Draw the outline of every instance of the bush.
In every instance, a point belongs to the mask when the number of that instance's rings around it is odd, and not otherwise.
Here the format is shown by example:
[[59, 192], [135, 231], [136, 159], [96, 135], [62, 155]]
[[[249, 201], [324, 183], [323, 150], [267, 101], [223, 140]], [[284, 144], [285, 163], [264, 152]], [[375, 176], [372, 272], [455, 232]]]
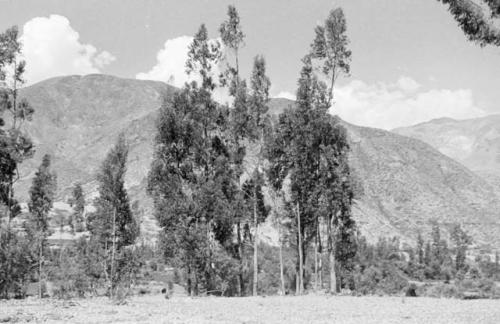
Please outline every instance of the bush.
[[391, 295], [400, 293], [408, 284], [407, 280], [403, 278], [399, 269], [391, 262], [387, 261], [377, 265], [372, 265], [363, 271], [362, 272], [358, 266], [357, 273], [354, 277], [356, 291], [364, 295], [368, 294]]
[[459, 289], [456, 285], [452, 284], [440, 283], [435, 284], [431, 284], [423, 286], [419, 291], [420, 295], [428, 297], [441, 298], [460, 298], [461, 294]]

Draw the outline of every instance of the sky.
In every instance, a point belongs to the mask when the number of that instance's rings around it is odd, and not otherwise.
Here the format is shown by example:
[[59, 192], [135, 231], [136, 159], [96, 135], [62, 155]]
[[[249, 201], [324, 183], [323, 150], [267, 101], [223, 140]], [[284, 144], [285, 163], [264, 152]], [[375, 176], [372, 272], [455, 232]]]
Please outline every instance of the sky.
[[126, 78], [153, 79], [180, 86], [188, 79], [184, 70], [187, 47], [201, 23], [206, 23], [210, 38], [218, 38], [218, 26], [226, 17], [227, 6], [234, 3], [240, 14], [242, 26], [246, 36], [240, 62], [243, 76], [248, 77], [251, 72], [253, 57], [258, 54], [264, 55], [272, 85], [271, 96], [293, 98], [301, 65], [300, 59], [305, 55], [314, 36], [314, 26], [323, 22], [330, 10], [338, 6], [344, 9], [352, 54], [351, 75], [340, 79], [335, 90], [335, 102], [331, 112], [354, 124], [388, 129], [410, 125], [441, 117], [464, 119], [500, 113], [500, 47], [482, 47], [468, 41], [444, 6], [436, 0], [313, 0], [234, 1], [218, 0], [86, 0], [0, 0], [0, 32], [15, 24], [20, 28], [24, 56], [27, 62], [27, 79], [30, 84], [55, 76], [74, 74], [104, 73]]

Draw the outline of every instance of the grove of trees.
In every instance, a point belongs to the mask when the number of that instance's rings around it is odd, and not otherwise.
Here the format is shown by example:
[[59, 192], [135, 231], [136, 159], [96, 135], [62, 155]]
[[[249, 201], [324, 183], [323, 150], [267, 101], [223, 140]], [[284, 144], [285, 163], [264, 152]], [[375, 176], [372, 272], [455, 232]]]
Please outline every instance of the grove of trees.
[[[95, 176], [98, 194], [88, 209], [82, 184], [74, 184], [70, 201], [74, 211], [64, 223], [75, 236], [74, 244], [49, 247], [48, 240], [53, 231], [50, 213], [57, 195], [57, 178], [50, 155], [45, 155], [33, 178], [27, 211], [22, 210], [14, 192], [14, 185], [19, 178], [18, 165], [33, 156], [35, 149], [23, 126], [33, 118], [34, 110], [27, 101], [19, 97], [18, 89], [24, 85], [25, 62], [19, 59], [22, 50], [17, 28], [13, 27], [0, 35], [0, 119], [0, 298], [25, 297], [27, 284], [36, 282], [40, 298], [45, 292], [44, 282], [55, 282], [60, 297], [105, 294], [118, 301], [131, 292], [134, 285], [151, 272], [160, 272], [159, 263], [174, 268], [176, 283], [183, 285], [191, 296], [210, 294], [237, 296], [294, 292], [299, 295], [308, 290], [327, 289], [332, 295], [344, 290], [363, 294], [398, 293], [412, 280], [458, 282], [461, 288], [475, 284], [464, 281], [477, 279], [477, 288], [494, 290], [490, 278], [500, 279], [499, 257], [472, 262], [467, 258], [472, 239], [460, 225], [450, 228], [450, 243], [441, 237], [440, 225], [434, 224], [427, 240], [419, 232], [415, 248], [402, 244], [398, 238], [382, 238], [372, 245], [359, 232], [352, 215], [355, 191], [348, 158], [350, 148], [343, 122], [329, 112], [335, 111], [335, 87], [338, 79], [350, 73], [351, 54], [344, 12], [340, 7], [329, 12], [324, 22], [316, 26], [310, 48], [305, 50], [297, 81], [296, 100], [275, 119], [269, 114], [271, 81], [267, 75], [266, 59], [261, 55], [255, 55], [249, 80], [241, 76], [240, 55], [246, 42], [238, 11], [229, 5], [226, 19], [219, 27], [220, 41], [211, 39], [204, 23], [199, 27], [189, 48], [185, 71], [194, 79], [164, 100], [157, 120], [153, 158], [147, 180], [147, 192], [153, 202], [153, 213], [161, 228], [158, 247], [139, 245], [140, 223], [137, 208], [131, 206], [125, 184], [129, 146], [122, 133], [107, 154]], [[498, 29], [489, 20], [498, 18], [500, 5], [494, 1], [483, 1], [491, 16], [479, 13], [470, 1], [442, 1], [450, 10], [471, 40], [484, 44], [499, 45]], [[259, 237], [263, 224], [272, 218], [278, 226], [279, 246], [266, 245]], [[229, 104], [221, 104], [214, 100], [215, 90], [225, 89], [230, 97]], [[15, 217], [23, 218], [22, 226], [12, 227]]]

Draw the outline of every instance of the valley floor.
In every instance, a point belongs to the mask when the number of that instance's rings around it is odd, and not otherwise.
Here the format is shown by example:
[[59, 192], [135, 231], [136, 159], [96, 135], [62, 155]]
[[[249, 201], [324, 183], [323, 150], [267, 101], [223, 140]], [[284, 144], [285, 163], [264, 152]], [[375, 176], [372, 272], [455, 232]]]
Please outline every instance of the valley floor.
[[167, 300], [161, 295], [151, 295], [131, 298], [126, 305], [113, 305], [107, 298], [78, 299], [70, 301], [29, 299], [23, 300], [0, 301], [0, 322], [20, 323], [24, 322], [47, 323], [226, 323], [411, 323], [500, 323], [500, 300], [472, 300], [468, 301], [452, 299], [386, 297], [334, 297], [309, 295], [300, 297], [260, 297], [232, 298], [210, 297], [200, 298], [178, 297]]

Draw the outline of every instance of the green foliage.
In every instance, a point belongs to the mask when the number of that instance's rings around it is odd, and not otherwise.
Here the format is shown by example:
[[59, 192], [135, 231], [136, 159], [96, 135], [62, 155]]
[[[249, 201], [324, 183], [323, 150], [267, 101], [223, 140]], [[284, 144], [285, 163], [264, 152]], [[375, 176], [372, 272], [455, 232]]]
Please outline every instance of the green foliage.
[[320, 25], [315, 28], [315, 38], [311, 46], [310, 57], [313, 61], [313, 66], [326, 78], [326, 82], [329, 83], [328, 90], [328, 106], [332, 104], [334, 85], [339, 76], [343, 75], [349, 75], [350, 71], [351, 52], [348, 48], [349, 40], [346, 34], [347, 29], [346, 20], [342, 8], [332, 9], [323, 26]]
[[500, 3], [496, 0], [481, 0], [477, 3], [479, 1], [465, 0], [458, 1], [454, 0], [437, 0], [444, 4], [448, 5], [448, 9], [455, 19], [470, 41], [477, 42], [480, 46], [491, 45], [500, 46], [500, 29], [498, 23], [500, 20]]
[[50, 155], [44, 155], [42, 162], [38, 170], [35, 174], [30, 191], [30, 199], [28, 205], [31, 216], [30, 217], [31, 229], [44, 240], [49, 233], [49, 227], [48, 214], [52, 207], [55, 196], [56, 188], [56, 175], [51, 170], [51, 159]]
[[223, 22], [219, 28], [219, 32], [223, 43], [230, 54], [234, 56], [234, 66], [228, 63], [226, 69], [222, 75], [220, 76], [222, 85], [225, 85], [229, 83], [229, 93], [235, 97], [237, 96], [237, 92], [241, 81], [239, 74], [239, 51], [243, 44], [245, 36], [241, 28], [239, 15], [235, 7], [229, 4], [227, 14], [228, 16], [228, 20]]
[[69, 225], [71, 226], [72, 230], [77, 232], [81, 232], [85, 230], [85, 222], [84, 218], [85, 204], [85, 197], [83, 191], [82, 185], [80, 183], [76, 183], [73, 188], [72, 192], [72, 196], [69, 202], [73, 209], [73, 213], [70, 217]]
[[[94, 202], [95, 212], [90, 215], [87, 220], [87, 227], [91, 234], [92, 239], [98, 240], [103, 247], [107, 245], [110, 249], [114, 238], [117, 250], [134, 243], [139, 233], [139, 227], [132, 213], [127, 192], [126, 193], [124, 182], [128, 152], [128, 146], [123, 135], [120, 135], [115, 146], [109, 152], [102, 164], [99, 172], [97, 176], [99, 195]], [[115, 224], [115, 234], [113, 239], [113, 228]]]
[[[36, 264], [37, 254], [33, 247], [32, 240], [25, 236], [12, 234], [12, 232], [0, 231], [0, 260], [0, 298], [20, 297], [24, 297], [24, 286], [31, 280], [33, 266]], [[11, 248], [5, 248], [9, 243]]]
[[455, 225], [451, 232], [451, 238], [455, 246], [456, 253], [455, 254], [455, 267], [457, 271], [459, 271], [466, 268], [466, 255], [468, 247], [472, 243], [472, 239], [459, 225]]
[[[116, 297], [116, 293], [125, 286], [130, 285], [131, 275], [136, 267], [134, 259], [126, 260], [129, 251], [139, 234], [139, 225], [132, 213], [124, 182], [128, 152], [128, 147], [123, 134], [118, 137], [116, 145], [110, 150], [102, 164], [97, 176], [99, 195], [94, 202], [95, 212], [89, 215], [87, 219], [87, 227], [90, 232], [90, 261], [94, 264], [91, 272], [95, 272], [94, 277], [99, 278], [104, 277], [108, 279], [111, 297]], [[101, 267], [94, 267], [96, 264], [103, 263]]]
[[11, 220], [21, 213], [21, 209], [14, 195], [14, 184], [19, 179], [18, 168], [19, 164], [33, 155], [33, 145], [28, 135], [23, 131], [22, 126], [26, 120], [31, 120], [34, 110], [26, 100], [18, 98], [18, 90], [24, 83], [25, 61], [19, 59], [21, 55], [21, 46], [18, 29], [15, 25], [0, 34], [0, 89], [0, 235], [2, 243], [0, 247], [0, 256], [2, 260], [0, 267], [2, 274], [0, 281], [0, 297], [8, 298], [13, 294], [19, 294], [19, 288], [31, 270], [32, 262], [30, 255], [27, 251], [26, 240], [11, 229]]
[[[200, 89], [195, 82], [186, 86], [162, 107], [158, 124], [158, 131], [155, 141], [155, 154], [148, 180], [148, 190], [154, 200], [156, 216], [163, 230], [162, 242], [167, 260], [186, 271], [188, 291], [197, 294], [202, 288], [207, 291], [220, 290], [217, 271], [212, 265], [221, 260], [224, 265], [225, 253], [232, 250], [233, 218], [238, 211], [231, 207], [237, 196], [236, 171], [231, 166], [232, 158], [230, 140], [226, 134], [229, 112], [212, 101], [211, 92], [215, 86], [210, 74], [211, 67], [219, 58], [218, 49], [208, 44], [206, 29], [203, 24], [191, 45], [187, 66], [189, 71], [199, 73], [203, 80]], [[218, 244], [225, 252], [216, 253]]]
[[364, 237], [358, 237], [358, 248], [357, 253], [353, 261], [354, 265], [351, 274], [350, 281], [345, 283], [346, 288], [353, 290], [360, 294], [398, 294], [408, 283], [405, 275], [406, 265], [404, 259], [399, 252], [400, 244], [398, 237], [390, 240], [381, 237], [375, 245], [369, 244]]
[[188, 59], [186, 63], [186, 71], [188, 74], [197, 73], [201, 76], [201, 88], [211, 92], [216, 86], [212, 70], [219, 62], [222, 56], [220, 43], [218, 41], [210, 42], [208, 36], [208, 32], [205, 25], [202, 24], [194, 37], [193, 41], [188, 50]]
[[[281, 115], [272, 135], [268, 140], [266, 146], [266, 155], [269, 160], [268, 177], [273, 187], [278, 190], [282, 190], [285, 178], [290, 179], [290, 192], [295, 212], [300, 214], [301, 231], [297, 237], [303, 236], [303, 255], [307, 245], [317, 234], [319, 218], [323, 217], [328, 227], [329, 250], [346, 265], [353, 255], [354, 247], [354, 222], [351, 217], [351, 207], [353, 195], [347, 158], [348, 146], [345, 130], [338, 124], [338, 120], [327, 113], [328, 105], [327, 86], [315, 76], [310, 56], [306, 56], [298, 83], [297, 98], [297, 108], [287, 110]], [[294, 226], [298, 226], [298, 221], [293, 217]]]
[[[49, 227], [48, 214], [52, 207], [56, 189], [56, 175], [50, 170], [51, 160], [49, 155], [44, 155], [42, 162], [32, 182], [32, 185], [30, 189], [30, 199], [28, 204], [30, 215], [29, 219], [26, 225], [28, 235], [32, 237], [38, 247], [38, 255], [37, 259], [38, 267], [38, 281], [41, 285], [42, 277], [42, 269], [44, 262], [44, 251], [46, 247], [46, 240], [49, 235]], [[42, 298], [42, 291], [39, 289], [39, 297]]]
[[62, 248], [58, 251], [58, 255], [54, 257], [53, 263], [50, 270], [51, 274], [50, 278], [55, 287], [55, 296], [64, 299], [75, 297], [85, 297], [87, 293], [91, 291], [91, 278], [86, 271], [84, 251], [81, 249], [83, 244], [87, 243], [82, 240], [77, 248]]

